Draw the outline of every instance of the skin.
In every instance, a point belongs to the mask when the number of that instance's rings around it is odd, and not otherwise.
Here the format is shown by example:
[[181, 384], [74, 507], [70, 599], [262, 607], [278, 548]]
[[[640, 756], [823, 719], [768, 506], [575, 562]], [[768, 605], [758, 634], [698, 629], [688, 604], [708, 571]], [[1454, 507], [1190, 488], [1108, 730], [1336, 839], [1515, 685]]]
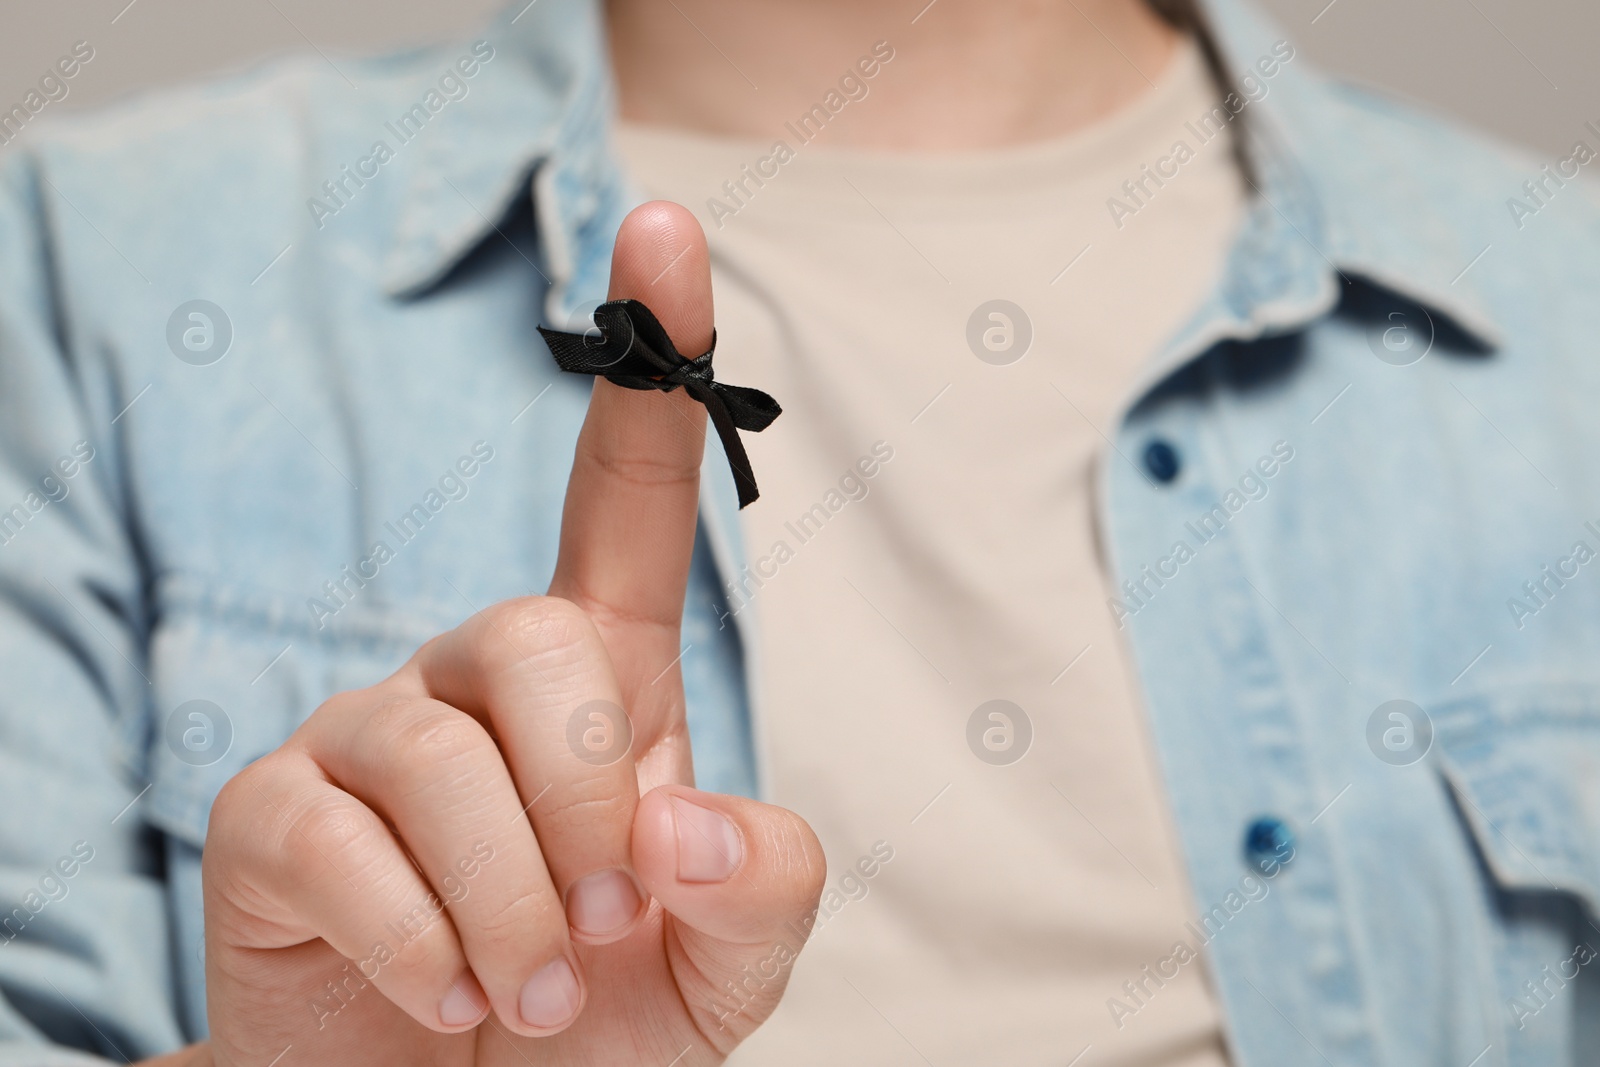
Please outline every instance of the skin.
[[1178, 35], [1139, 0], [939, 0], [767, 0], [608, 0], [610, 37], [623, 117], [637, 122], [768, 141], [783, 135], [783, 124], [808, 111], [878, 41], [889, 42], [895, 57], [871, 79], [869, 96], [846, 109], [818, 143], [899, 152], [946, 153], [974, 151], [1064, 136], [1112, 113], [1151, 86], [1176, 48]]
[[[328, 700], [281, 747], [234, 777], [215, 801], [203, 860], [211, 1042], [167, 1063], [267, 1064], [292, 1044], [299, 1063], [493, 1065], [661, 1062], [716, 1064], [777, 1004], [787, 968], [743, 1009], [723, 988], [757, 967], [815, 911], [826, 869], [817, 839], [796, 815], [761, 803], [694, 790], [679, 659], [679, 629], [695, 528], [706, 415], [682, 393], [645, 395], [597, 380], [568, 487], [556, 573], [548, 595], [504, 601], [429, 642], [390, 679]], [[708, 348], [713, 323], [706, 241], [689, 213], [673, 204], [640, 206], [624, 222], [614, 254], [610, 296], [647, 300], [682, 351]], [[625, 757], [599, 767], [579, 758], [566, 739], [573, 710], [594, 699], [628, 707], [634, 736]], [[432, 895], [437, 919], [414, 921], [404, 941], [394, 931]], [[343, 1002], [328, 999], [328, 981], [345, 985]], [[372, 954], [379, 941], [397, 949], [388, 960]], [[367, 984], [344, 968], [361, 960]]]
[[[753, 801], [695, 791], [679, 667], [679, 630], [694, 534], [706, 413], [683, 394], [629, 391], [597, 378], [569, 482], [556, 573], [547, 596], [503, 601], [428, 643], [390, 679], [327, 701], [280, 748], [239, 773], [216, 798], [204, 854], [209, 1041], [151, 1062], [165, 1067], [270, 1063], [292, 1044], [294, 1062], [458, 1067], [675, 1062], [683, 1067], [718, 1063], [777, 1006], [789, 970], [735, 1001], [726, 985], [773, 969], [773, 952], [815, 913], [826, 871], [820, 844], [798, 815]], [[877, 40], [890, 40], [897, 53], [839, 139], [901, 152], [974, 150], [1062, 135], [1110, 113], [1144, 89], [1172, 52], [1174, 35], [1135, 0], [941, 0], [910, 24], [922, 4], [833, 0], [614, 0], [607, 8], [625, 116], [725, 135], [766, 137], [803, 110]], [[609, 295], [646, 301], [685, 353], [707, 348], [714, 321], [705, 235], [686, 208], [656, 201], [630, 213], [616, 238]], [[577, 759], [566, 738], [572, 710], [596, 698], [627, 707], [634, 737], [625, 757], [603, 767]], [[392, 958], [373, 966], [373, 945], [396, 945], [395, 924], [430, 899], [439, 902]], [[696, 27], [714, 27], [719, 57]], [[344, 1000], [329, 1000], [329, 982], [344, 982]]]

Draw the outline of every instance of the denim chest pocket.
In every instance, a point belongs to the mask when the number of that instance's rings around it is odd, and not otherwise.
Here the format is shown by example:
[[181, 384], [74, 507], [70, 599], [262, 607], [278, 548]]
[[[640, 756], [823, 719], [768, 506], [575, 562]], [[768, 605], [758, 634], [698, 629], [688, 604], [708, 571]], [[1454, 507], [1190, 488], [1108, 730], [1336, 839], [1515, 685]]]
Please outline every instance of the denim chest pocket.
[[158, 587], [158, 624], [150, 640], [149, 673], [152, 696], [149, 727], [133, 742], [143, 745], [149, 788], [144, 804], [148, 819], [160, 830], [196, 848], [203, 846], [211, 805], [223, 785], [248, 764], [274, 750], [327, 698], [340, 691], [372, 685], [391, 674], [426, 640], [447, 627], [393, 609], [350, 606], [333, 624], [318, 628], [303, 606], [184, 578], [168, 578]]
[[1477, 695], [1430, 708], [1440, 769], [1448, 780], [1492, 874], [1507, 889], [1567, 891], [1584, 903], [1592, 914], [1600, 913], [1600, 685], [1543, 685]]

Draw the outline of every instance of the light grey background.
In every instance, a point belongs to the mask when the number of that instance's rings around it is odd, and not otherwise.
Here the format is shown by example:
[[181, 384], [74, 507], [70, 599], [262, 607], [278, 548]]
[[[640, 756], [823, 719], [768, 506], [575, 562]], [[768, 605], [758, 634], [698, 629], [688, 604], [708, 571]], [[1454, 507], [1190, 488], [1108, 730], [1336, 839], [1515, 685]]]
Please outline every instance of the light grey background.
[[[1258, 0], [1284, 24], [1302, 49], [1325, 68], [1450, 112], [1551, 159], [1567, 154], [1588, 120], [1600, 121], [1600, 4], [1593, 0], [1332, 0]], [[40, 117], [95, 104], [139, 88], [164, 85], [249, 65], [266, 56], [315, 47], [330, 56], [378, 52], [468, 31], [488, 18], [503, 0], [129, 0], [0, 0], [0, 105], [8, 110], [75, 41], [87, 38], [97, 56], [71, 84], [71, 95]], [[694, 0], [676, 1], [692, 17]], [[909, 10], [922, 7], [922, 0], [907, 0]], [[942, 0], [946, 3], [981, 3], [977, 0]]]

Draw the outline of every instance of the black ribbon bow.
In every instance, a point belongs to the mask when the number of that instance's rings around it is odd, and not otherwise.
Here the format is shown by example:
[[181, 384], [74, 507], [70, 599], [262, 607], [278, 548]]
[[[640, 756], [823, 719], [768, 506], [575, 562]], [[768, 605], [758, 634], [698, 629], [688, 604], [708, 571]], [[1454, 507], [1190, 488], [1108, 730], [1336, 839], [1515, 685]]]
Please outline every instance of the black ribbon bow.
[[758, 389], [727, 385], [714, 380], [712, 362], [715, 345], [715, 331], [710, 348], [692, 360], [681, 355], [651, 310], [638, 300], [622, 299], [601, 304], [592, 315], [601, 335], [539, 329], [561, 371], [601, 376], [624, 388], [670, 392], [682, 386], [691, 397], [704, 405], [718, 434], [734, 475], [741, 509], [760, 497], [750, 462], [737, 430], [761, 432], [782, 413], [776, 399]]

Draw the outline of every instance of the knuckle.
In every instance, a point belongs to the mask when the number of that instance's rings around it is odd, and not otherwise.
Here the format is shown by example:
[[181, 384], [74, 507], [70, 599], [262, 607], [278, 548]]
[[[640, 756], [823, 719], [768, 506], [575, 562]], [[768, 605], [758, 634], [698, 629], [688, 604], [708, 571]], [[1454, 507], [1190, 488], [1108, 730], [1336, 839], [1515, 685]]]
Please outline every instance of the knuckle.
[[518, 954], [529, 957], [541, 956], [550, 948], [564, 943], [567, 939], [567, 922], [564, 912], [550, 895], [534, 893], [512, 895], [497, 907], [487, 908], [473, 917], [472, 930], [475, 937], [487, 944], [514, 946]]
[[336, 852], [358, 846], [371, 828], [372, 816], [359, 801], [342, 794], [330, 794], [305, 804], [295, 820], [294, 831], [285, 835], [288, 840], [306, 843], [304, 847], [316, 850], [319, 856], [324, 852]]
[[565, 785], [540, 804], [540, 820], [549, 824], [567, 827], [578, 825], [595, 828], [625, 820], [631, 823], [631, 811], [635, 802], [619, 793], [614, 783], [597, 777]]
[[225, 782], [213, 801], [208, 821], [206, 842], [208, 853], [213, 842], [231, 837], [245, 817], [245, 809], [242, 803], [242, 795], [249, 792], [255, 777], [259, 774], [260, 762], [246, 766]]
[[531, 657], [541, 659], [577, 657], [590, 647], [596, 633], [593, 622], [584, 610], [572, 602], [558, 597], [545, 596], [520, 598], [496, 605], [484, 614], [488, 626], [477, 634], [478, 661], [495, 670], [512, 667]]
[[374, 691], [370, 689], [357, 689], [339, 692], [325, 700], [313, 713], [308, 722], [323, 723], [332, 720], [336, 721], [352, 716], [360, 715], [373, 701]]
[[696, 481], [699, 476], [699, 462], [646, 453], [628, 452], [608, 444], [601, 444], [596, 446], [583, 448], [578, 454], [601, 474], [630, 485], [651, 489], [663, 487], [679, 486]]
[[378, 726], [383, 732], [384, 741], [381, 746], [387, 766], [403, 777], [417, 773], [436, 778], [441, 766], [451, 766], [474, 759], [492, 742], [482, 727], [468, 715], [441, 704], [427, 703], [409, 703], [403, 708], [383, 709], [390, 712]]
[[514, 603], [507, 622], [507, 630], [514, 642], [535, 649], [558, 649], [583, 644], [592, 632], [592, 624], [584, 611], [571, 601], [557, 597], [546, 596], [526, 599]]
[[351, 860], [351, 865], [361, 865], [371, 849], [371, 837], [376, 817], [354, 798], [347, 795], [329, 792], [304, 804], [297, 810], [286, 812], [276, 837], [276, 866], [280, 877], [305, 881], [323, 870], [337, 875], [331, 856]]
[[269, 800], [280, 789], [286, 775], [274, 753], [246, 766], [225, 782], [212, 804], [209, 814], [204, 854], [215, 859], [233, 858], [257, 848], [264, 839], [263, 831], [268, 831], [280, 819]]

